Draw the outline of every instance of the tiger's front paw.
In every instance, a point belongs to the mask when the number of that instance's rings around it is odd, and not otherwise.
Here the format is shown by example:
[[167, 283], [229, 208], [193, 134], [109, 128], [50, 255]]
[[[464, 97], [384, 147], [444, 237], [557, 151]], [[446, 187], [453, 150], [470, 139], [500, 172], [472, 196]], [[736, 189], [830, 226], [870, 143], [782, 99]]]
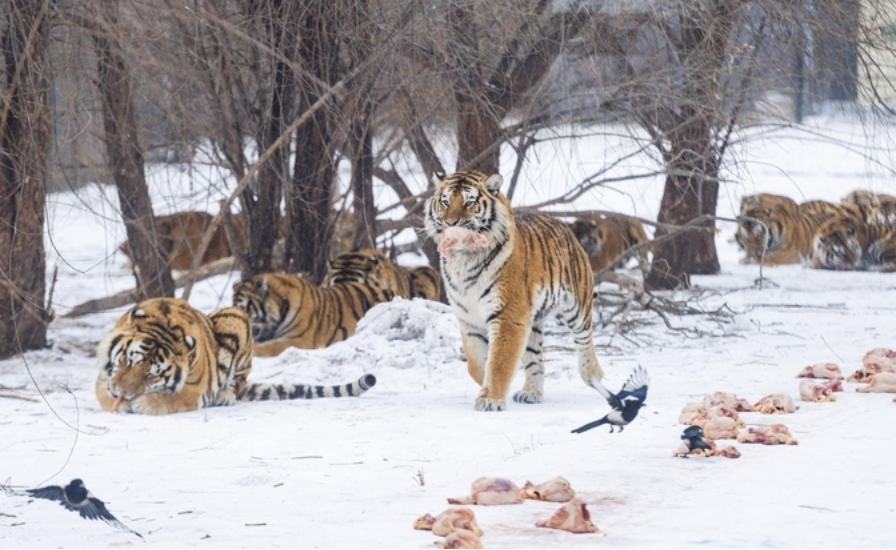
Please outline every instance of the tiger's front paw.
[[534, 391], [530, 391], [522, 390], [515, 393], [513, 397], [514, 401], [519, 403], [532, 404], [541, 403], [543, 400], [543, 396], [540, 392]]
[[236, 402], [236, 395], [234, 391], [229, 389], [227, 390], [222, 390], [218, 392], [216, 398], [215, 402], [215, 406], [233, 406]]
[[479, 411], [502, 411], [506, 409], [506, 401], [502, 399], [495, 399], [481, 396], [476, 400], [475, 409]]

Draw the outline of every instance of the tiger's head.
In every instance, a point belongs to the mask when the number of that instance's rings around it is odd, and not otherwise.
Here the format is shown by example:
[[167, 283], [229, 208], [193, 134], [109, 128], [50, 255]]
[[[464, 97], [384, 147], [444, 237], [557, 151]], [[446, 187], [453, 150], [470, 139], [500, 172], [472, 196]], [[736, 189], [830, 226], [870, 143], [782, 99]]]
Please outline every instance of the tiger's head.
[[858, 218], [851, 215], [843, 215], [831, 219], [822, 224], [816, 232], [813, 241], [813, 264], [817, 267], [839, 270], [851, 270], [861, 268], [865, 250], [869, 244], [868, 225]]
[[601, 250], [607, 238], [605, 224], [601, 223], [601, 219], [592, 217], [587, 219], [578, 219], [570, 225], [570, 229], [589, 257], [589, 258], [601, 256]]
[[322, 286], [332, 286], [348, 283], [370, 284], [375, 285], [394, 296], [409, 297], [409, 289], [406, 279], [402, 285], [397, 266], [380, 250], [368, 248], [342, 254], [330, 261]]
[[424, 225], [429, 237], [436, 238], [448, 227], [461, 227], [484, 236], [489, 240], [489, 248], [508, 238], [513, 221], [509, 200], [499, 191], [504, 179], [498, 173], [490, 176], [476, 171], [454, 173], [448, 176], [436, 174], [432, 177], [435, 188], [433, 196], [426, 204]]
[[197, 362], [202, 359], [203, 345], [207, 345], [210, 328], [183, 313], [194, 311], [183, 300], [160, 298], [140, 302], [120, 319], [113, 331], [99, 344], [98, 359], [106, 379], [105, 390], [113, 398], [122, 398], [126, 401], [150, 393], [179, 393]]
[[[260, 343], [280, 337], [279, 328], [286, 323], [290, 314], [290, 300], [288, 299], [291, 289], [282, 284], [278, 276], [274, 274], [257, 275], [246, 281], [235, 284], [233, 288], [233, 305], [247, 313], [251, 323], [253, 337], [255, 341]], [[305, 279], [295, 278], [300, 282]]]
[[791, 220], [794, 214], [793, 210], [782, 204], [773, 204], [756, 203], [743, 205], [740, 217], [745, 218], [738, 222], [735, 239], [740, 248], [746, 252], [748, 257], [758, 259], [762, 256], [764, 250], [766, 254], [780, 248]]

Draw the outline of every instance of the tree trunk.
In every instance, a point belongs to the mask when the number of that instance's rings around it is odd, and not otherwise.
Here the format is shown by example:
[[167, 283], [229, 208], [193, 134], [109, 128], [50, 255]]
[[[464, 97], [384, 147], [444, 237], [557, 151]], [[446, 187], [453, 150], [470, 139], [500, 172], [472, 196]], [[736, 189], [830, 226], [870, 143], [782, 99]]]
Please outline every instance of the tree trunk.
[[[733, 21], [734, 3], [729, 0], [714, 4], [713, 12], [687, 11], [680, 21], [680, 39], [677, 43], [678, 56], [682, 61], [682, 95], [676, 99], [676, 107], [665, 111], [664, 116], [658, 117], [661, 132], [668, 144], [662, 151], [666, 165], [667, 177], [657, 222], [682, 226], [703, 215], [715, 216], [719, 190], [718, 175], [721, 162], [718, 134], [722, 125], [721, 107], [718, 101], [720, 72], [725, 63]], [[653, 261], [645, 282], [647, 289], [689, 288], [691, 274], [715, 274], [719, 272], [719, 263], [714, 241], [715, 231], [686, 231], [653, 246]], [[709, 220], [698, 225], [715, 230], [715, 221]], [[669, 234], [668, 230], [657, 228], [655, 238]]]
[[421, 118], [418, 114], [414, 101], [407, 89], [401, 87], [399, 91], [404, 113], [403, 130], [409, 145], [420, 165], [427, 180], [431, 184], [431, 177], [437, 173], [446, 173], [432, 143], [424, 130]]
[[503, 112], [499, 115], [495, 113], [493, 109], [488, 109], [481, 95], [477, 97], [472, 95], [466, 90], [456, 90], [457, 116], [458, 158], [455, 170], [477, 170], [490, 175], [499, 173], [500, 165], [500, 147], [495, 145], [501, 139], [500, 128], [500, 121], [503, 117]]
[[[349, 131], [349, 141], [352, 158], [351, 188], [354, 219], [352, 242], [352, 249], [375, 248], [377, 235], [376, 220], [377, 213], [373, 191], [374, 160], [373, 153], [373, 137], [375, 130], [375, 118], [376, 106], [373, 99], [378, 71], [375, 69], [355, 79], [349, 84], [352, 89], [351, 100], [352, 112], [347, 116], [352, 121]], [[363, 62], [365, 55], [375, 47], [374, 26], [369, 16], [370, 4], [369, 0], [354, 0], [346, 4], [346, 25], [344, 42], [352, 68]]]
[[[718, 274], [720, 267], [714, 242], [715, 232], [692, 230], [683, 232], [678, 236], [654, 245], [653, 249], [653, 261], [644, 285], [649, 289], [661, 289], [690, 288], [690, 274]], [[657, 222], [682, 226], [703, 215], [715, 215], [718, 192], [718, 182], [695, 176], [690, 177], [678, 175], [674, 172], [667, 177]], [[714, 229], [716, 224], [710, 219], [697, 225]], [[670, 231], [658, 228], [654, 238], [665, 236]], [[714, 179], [714, 174], [706, 174]]]
[[817, 50], [814, 56], [823, 80], [822, 100], [856, 101], [858, 97], [859, 38], [861, 23], [861, 3], [857, 0], [824, 0], [816, 4], [817, 9], [818, 25], [816, 30]]
[[[330, 220], [333, 182], [335, 174], [333, 139], [334, 129], [332, 107], [324, 107], [315, 112], [311, 120], [297, 130], [295, 138], [296, 146], [292, 180], [285, 198], [287, 219], [285, 260], [287, 271], [307, 273], [315, 282], [321, 281], [326, 271], [332, 228]], [[339, 44], [334, 31], [337, 24], [334, 2], [303, 2], [301, 20], [298, 26], [299, 38], [299, 59], [306, 70], [322, 81], [331, 84], [336, 82]], [[299, 79], [297, 90], [300, 95], [299, 112], [303, 112], [319, 98], [321, 93], [315, 82], [303, 77]]]
[[99, 86], [103, 104], [103, 118], [108, 161], [118, 193], [122, 218], [125, 224], [137, 285], [142, 299], [157, 297], [173, 297], [174, 285], [167, 259], [160, 249], [156, 231], [151, 201], [144, 174], [144, 155], [139, 141], [135, 107], [131, 90], [131, 76], [119, 47], [108, 33], [118, 28], [118, 4], [116, 0], [103, 0], [100, 4], [105, 25], [93, 35], [99, 59]]
[[494, 146], [500, 138], [500, 123], [506, 112], [493, 102], [486, 85], [487, 75], [477, 36], [478, 26], [473, 3], [468, 1], [460, 1], [449, 8], [448, 17], [452, 41], [450, 54], [454, 69], [453, 85], [456, 108], [456, 132], [458, 143], [458, 155], [456, 170], [476, 170], [489, 174], [498, 173], [500, 162], [500, 147]]
[[[246, 259], [246, 270], [241, 275], [244, 281], [258, 274], [274, 271], [273, 260], [273, 248], [280, 231], [280, 205], [283, 187], [288, 179], [288, 147], [280, 147], [275, 151], [264, 165], [259, 169], [256, 180], [242, 193], [241, 202], [247, 218], [249, 229], [248, 253]], [[279, 138], [287, 125], [286, 119], [293, 81], [285, 64], [278, 60], [275, 64], [274, 78], [267, 117], [263, 120], [260, 136], [257, 141], [259, 151], [264, 151]]]
[[[261, 21], [259, 25], [270, 49], [278, 55], [263, 53], [262, 63], [270, 63], [271, 69], [268, 83], [260, 88], [262, 92], [269, 90], [269, 95], [263, 99], [262, 115], [256, 140], [258, 151], [264, 151], [282, 135], [293, 115], [295, 79], [293, 71], [289, 66], [296, 56], [296, 21], [299, 8], [287, 0], [274, 0], [265, 3], [247, 2], [247, 13]], [[282, 147], [277, 149], [259, 170], [256, 179], [242, 194], [241, 201], [249, 226], [249, 242], [246, 260], [247, 270], [241, 274], [244, 280], [258, 274], [275, 271], [273, 251], [281, 229], [281, 200], [288, 181], [289, 147]]]
[[28, 350], [46, 347], [47, 326], [52, 317], [45, 305], [46, 268], [43, 242], [47, 183], [48, 178], [47, 161], [50, 139], [47, 94], [49, 87], [46, 54], [49, 38], [48, 3], [41, 0], [11, 0], [6, 9], [5, 35], [0, 38], [0, 45], [4, 58], [5, 78], [0, 81], [0, 94], [5, 100], [0, 106], [0, 227], [0, 359]]
[[354, 217], [354, 230], [352, 244], [353, 249], [376, 248], [376, 207], [373, 192], [373, 121], [374, 111], [373, 104], [369, 99], [372, 90], [372, 86], [365, 86], [360, 90], [359, 106], [354, 116], [351, 133], [352, 151], [353, 155], [351, 181]]
[[500, 144], [503, 140], [501, 123], [507, 114], [531, 99], [528, 95], [544, 78], [560, 54], [565, 43], [579, 34], [584, 26], [595, 21], [585, 10], [577, 10], [582, 3], [574, 0], [571, 14], [559, 13], [549, 14], [550, 1], [539, 0], [532, 6], [527, 18], [516, 30], [516, 36], [507, 42], [496, 68], [486, 64], [493, 55], [484, 55], [479, 46], [478, 33], [491, 33], [494, 29], [482, 29], [474, 2], [459, 0], [452, 4], [447, 15], [452, 41], [449, 52], [454, 71], [452, 82], [456, 106], [458, 149], [457, 170], [478, 170], [489, 174], [498, 173], [500, 166]]

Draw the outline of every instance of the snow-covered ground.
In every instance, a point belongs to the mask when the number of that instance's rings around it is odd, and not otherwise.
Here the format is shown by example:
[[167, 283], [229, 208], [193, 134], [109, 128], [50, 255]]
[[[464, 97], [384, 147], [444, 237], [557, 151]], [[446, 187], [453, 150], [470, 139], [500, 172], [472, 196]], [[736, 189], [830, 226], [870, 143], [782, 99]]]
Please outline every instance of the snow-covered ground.
[[[377, 386], [360, 398], [241, 404], [164, 417], [109, 414], [101, 410], [92, 392], [96, 373], [93, 349], [125, 309], [74, 319], [59, 318], [49, 327], [53, 348], [0, 362], [0, 476], [19, 488], [65, 483], [79, 476], [119, 519], [145, 537], [143, 541], [98, 522], [88, 522], [48, 501], [0, 495], [0, 547], [432, 547], [433, 534], [411, 529], [415, 517], [447, 509], [446, 497], [466, 495], [474, 478], [500, 475], [519, 483], [565, 476], [590, 508], [594, 522], [607, 535], [578, 535], [534, 527], [560, 505], [530, 501], [519, 506], [475, 507], [485, 547], [892, 547], [896, 482], [889, 472], [896, 443], [896, 408], [891, 395], [856, 394], [851, 383], [834, 403], [801, 403], [799, 412], [781, 418], [742, 413], [749, 426], [783, 421], [800, 441], [797, 447], [740, 446], [741, 459], [673, 459], [683, 426], [676, 423], [683, 404], [720, 389], [753, 400], [778, 391], [798, 397], [796, 372], [807, 364], [831, 360], [848, 373], [860, 367], [862, 354], [877, 346], [896, 347], [896, 275], [815, 271], [792, 265], [764, 269], [765, 285], [757, 287], [758, 267], [738, 265], [732, 224], [722, 224], [717, 243], [723, 268], [720, 276], [695, 278], [705, 309], [726, 305], [737, 314], [727, 323], [704, 317], [672, 319], [690, 332], [669, 331], [656, 317], [624, 336], [599, 328], [595, 337], [608, 386], [617, 389], [638, 363], [649, 369], [652, 381], [646, 407], [622, 435], [601, 428], [576, 436], [569, 430], [605, 414], [608, 405], [580, 381], [567, 332], [554, 326], [546, 339], [546, 401], [539, 405], [511, 404], [504, 414], [473, 411], [477, 387], [465, 372], [455, 320], [446, 305], [402, 300], [372, 309], [355, 337], [324, 350], [289, 350], [277, 358], [256, 359], [250, 380], [346, 383], [369, 371], [377, 376]], [[792, 130], [776, 140], [756, 140], [734, 153], [739, 160], [720, 200], [720, 215], [732, 215], [742, 194], [762, 191], [833, 200], [858, 187], [896, 193], [887, 144], [872, 147], [860, 126], [823, 120], [821, 128], [852, 144], [849, 149]], [[116, 218], [114, 190], [87, 189], [51, 197], [47, 259], [60, 270], [53, 303], [60, 314], [78, 303], [130, 287], [133, 281], [116, 247], [124, 234]], [[633, 145], [617, 138], [594, 137], [576, 144], [549, 142], [525, 172], [516, 198], [529, 205], [563, 190]], [[663, 187], [657, 179], [593, 191], [577, 206], [614, 209], [653, 218]], [[153, 175], [153, 193], [160, 212], [217, 204], [200, 192], [212, 177], [191, 184], [189, 174], [161, 166]], [[198, 284], [190, 302], [204, 312], [230, 303], [231, 274]], [[616, 168], [614, 174], [655, 169], [639, 159]]]

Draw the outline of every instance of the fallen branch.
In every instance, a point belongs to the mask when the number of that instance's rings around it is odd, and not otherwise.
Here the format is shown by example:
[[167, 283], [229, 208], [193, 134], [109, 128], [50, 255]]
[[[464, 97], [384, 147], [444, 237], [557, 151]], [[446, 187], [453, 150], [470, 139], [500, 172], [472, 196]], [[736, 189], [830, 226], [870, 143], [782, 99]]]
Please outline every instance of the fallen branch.
[[9, 394], [0, 393], [0, 398], [4, 398], [15, 399], [31, 402], [38, 403], [41, 401], [34, 398]]
[[675, 326], [668, 316], [705, 315], [719, 322], [730, 322], [733, 313], [726, 304], [714, 310], [707, 310], [691, 306], [689, 302], [655, 295], [645, 290], [642, 281], [613, 271], [607, 271], [596, 274], [595, 283], [606, 282], [620, 286], [620, 292], [595, 292], [595, 302], [600, 306], [614, 308], [609, 315], [600, 317], [600, 326], [605, 327], [616, 320], [614, 333], [624, 335], [634, 323], [628, 318], [633, 311], [650, 311], [660, 317], [667, 329], [679, 332], [695, 332], [695, 329]]
[[[141, 295], [138, 289], [131, 289], [106, 297], [87, 301], [74, 307], [71, 311], [60, 317], [66, 318], [74, 318], [127, 305], [138, 301]], [[237, 266], [236, 260], [232, 256], [214, 261], [184, 275], [175, 279], [175, 289], [184, 288], [188, 283], [192, 284], [215, 276], [233, 271]]]

